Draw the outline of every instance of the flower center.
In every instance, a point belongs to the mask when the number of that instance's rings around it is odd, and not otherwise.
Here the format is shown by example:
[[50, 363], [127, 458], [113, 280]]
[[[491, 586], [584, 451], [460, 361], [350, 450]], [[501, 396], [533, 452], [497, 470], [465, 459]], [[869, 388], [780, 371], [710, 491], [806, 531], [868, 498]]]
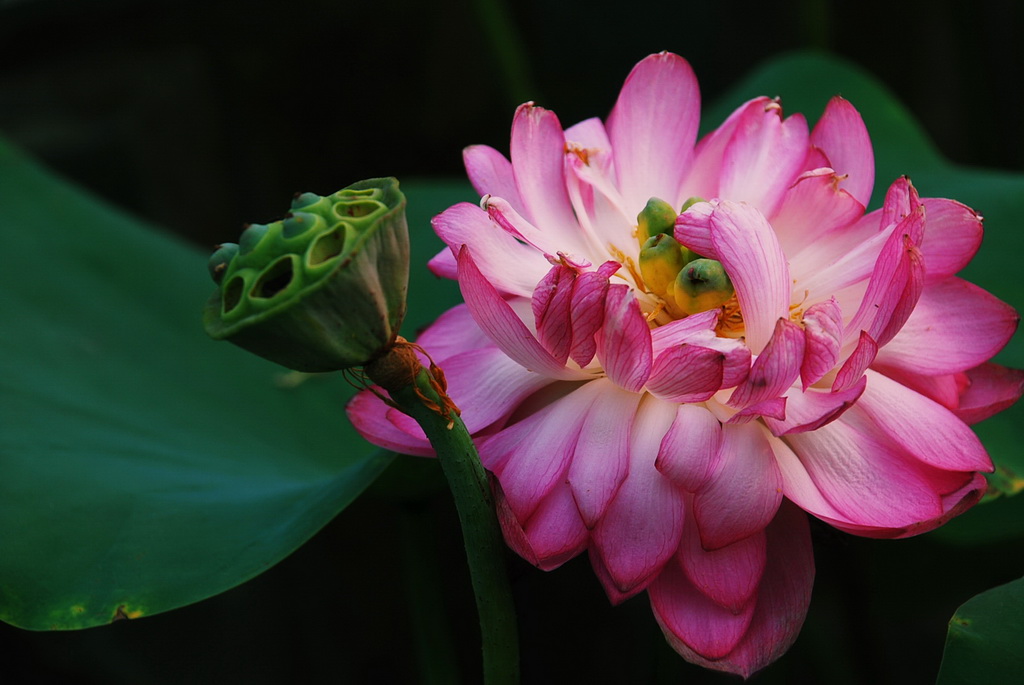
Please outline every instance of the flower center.
[[[639, 264], [644, 290], [655, 297], [673, 320], [717, 308], [723, 308], [722, 324], [728, 329], [718, 331], [724, 335], [730, 335], [736, 327], [742, 323], [731, 280], [720, 262], [705, 258], [679, 243], [672, 235], [677, 213], [667, 202], [652, 197], [638, 216], [637, 237], [641, 244]], [[682, 211], [701, 199], [692, 197], [683, 207]]]

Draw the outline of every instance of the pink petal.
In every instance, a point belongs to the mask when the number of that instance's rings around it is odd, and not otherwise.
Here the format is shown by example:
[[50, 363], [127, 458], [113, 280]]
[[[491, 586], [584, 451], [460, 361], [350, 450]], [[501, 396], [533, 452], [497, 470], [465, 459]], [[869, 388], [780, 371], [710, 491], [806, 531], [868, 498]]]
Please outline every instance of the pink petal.
[[717, 200], [709, 202], [697, 202], [677, 217], [673, 234], [677, 241], [702, 256], [712, 259], [718, 259], [718, 253], [712, 238], [711, 218], [719, 204]]
[[720, 352], [702, 347], [684, 344], [661, 354], [654, 363], [651, 373], [646, 385], [648, 391], [656, 397], [678, 403], [701, 402], [708, 400], [721, 388], [725, 356]]
[[546, 231], [566, 231], [577, 225], [567, 192], [563, 156], [566, 141], [557, 116], [549, 110], [527, 103], [518, 108], [513, 119], [510, 153], [516, 185], [526, 211], [526, 216], [532, 224]]
[[427, 351], [436, 363], [441, 364], [447, 359], [463, 352], [493, 345], [492, 341], [476, 324], [466, 305], [462, 303], [445, 312], [418, 337], [417, 343]]
[[689, 64], [679, 56], [663, 52], [646, 58], [637, 64], [626, 79], [606, 126], [614, 152], [616, 169], [627, 213], [634, 217], [652, 196], [660, 198], [678, 207], [681, 180], [687, 170], [696, 138], [700, 112], [700, 96], [696, 78]]
[[782, 481], [764, 430], [754, 423], [723, 426], [720, 457], [708, 481], [695, 495], [693, 509], [695, 519], [698, 524], [703, 547], [712, 550], [724, 547], [763, 529], [774, 516], [782, 497]]
[[[842, 518], [859, 525], [897, 529], [939, 516], [942, 512], [940, 498], [930, 482], [931, 472], [927, 466], [909, 457], [883, 433], [858, 415], [858, 406], [850, 408], [842, 418], [814, 431], [785, 436], [819, 493]], [[794, 482], [789, 481], [785, 494], [806, 510], [818, 514], [813, 495], [793, 488]], [[855, 427], [851, 421], [860, 418]], [[826, 509], [823, 513], [828, 517], [831, 513]]]
[[735, 612], [720, 605], [698, 590], [685, 575], [676, 562], [667, 565], [658, 578], [648, 589], [654, 615], [671, 645], [688, 660], [714, 668], [716, 662], [729, 654], [736, 646], [749, 628], [754, 612], [756, 602], [748, 602], [740, 611]]
[[913, 237], [920, 234], [924, 224], [924, 209], [920, 207], [894, 227], [879, 256], [860, 307], [847, 327], [847, 336], [851, 337], [854, 331], [866, 330], [881, 348], [896, 335], [910, 316], [921, 294], [923, 287], [924, 264]]
[[675, 416], [675, 406], [648, 397], [639, 408], [631, 435], [629, 473], [592, 533], [592, 540], [615, 586], [624, 594], [644, 587], [673, 555], [678, 547], [683, 525], [684, 509], [683, 494], [654, 467], [659, 445]]
[[687, 491], [694, 492], [706, 482], [719, 456], [721, 447], [721, 424], [708, 410], [701, 406], [683, 404], [678, 407], [675, 419], [661, 442], [655, 466], [662, 474]]
[[729, 418], [725, 423], [735, 425], [748, 423], [757, 418], [773, 418], [780, 422], [786, 418], [786, 413], [787, 397], [772, 397], [750, 405], [749, 405]]
[[888, 439], [898, 444], [923, 462], [940, 469], [960, 471], [992, 471], [992, 463], [976, 434], [946, 408], [884, 376], [869, 370], [867, 388], [857, 405], [873, 422]]
[[931, 399], [955, 412], [960, 404], [962, 394], [970, 383], [965, 372], [935, 376], [924, 376], [894, 367], [877, 364], [873, 364], [872, 369], [884, 374], [899, 383]]
[[[572, 256], [575, 262], [582, 263], [587, 262], [586, 256], [590, 249], [577, 223], [553, 225], [538, 227], [521, 215], [504, 199], [492, 196], [485, 196], [480, 202], [491, 220], [515, 239], [526, 243], [543, 256], [546, 263], [545, 274], [549, 265], [544, 255], [552, 255], [567, 254]], [[506, 268], [518, 262], [506, 261]]]
[[526, 398], [552, 382], [551, 378], [529, 371], [507, 356], [498, 348], [493, 346], [459, 354], [448, 359], [441, 365], [447, 379], [449, 395], [462, 410], [462, 418], [471, 434], [475, 434], [510, 414]]
[[[748, 117], [748, 110], [762, 111], [774, 101], [762, 96], [751, 100], [738, 107], [719, 127], [707, 135], [697, 144], [691, 167], [683, 182], [681, 197], [687, 198], [693, 196], [707, 198], [720, 197], [719, 183], [724, 152], [734, 133], [740, 120]], [[709, 255], [698, 250], [699, 254]]]
[[924, 290], [916, 307], [898, 335], [879, 351], [878, 363], [928, 375], [948, 374], [967, 370], [987, 361], [1006, 345], [1018, 326], [1019, 316], [1014, 309], [994, 296], [971, 283], [955, 277], [950, 277], [928, 285]]
[[804, 355], [801, 365], [800, 373], [804, 390], [819, 380], [836, 366], [839, 357], [843, 335], [842, 313], [839, 305], [835, 298], [831, 298], [827, 301], [810, 306], [802, 317], [805, 339]]
[[786, 414], [783, 420], [765, 417], [765, 422], [775, 436], [814, 430], [835, 420], [840, 416], [860, 398], [867, 384], [866, 378], [862, 375], [859, 381], [843, 390], [830, 392], [811, 389], [800, 392], [791, 392], [787, 398]]
[[754, 354], [759, 354], [770, 338], [780, 317], [788, 317], [790, 300], [790, 283], [788, 265], [771, 227], [762, 214], [751, 206], [723, 201], [714, 211], [710, 220], [713, 240], [719, 259], [732, 280], [743, 316], [747, 344]]
[[568, 473], [567, 481], [583, 521], [588, 528], [592, 528], [604, 513], [608, 504], [615, 495], [628, 472], [630, 431], [642, 395], [621, 390], [606, 378], [591, 382], [599, 389], [594, 402], [587, 414]]
[[687, 577], [700, 592], [721, 606], [735, 613], [740, 613], [756, 591], [765, 567], [766, 557], [765, 533], [761, 530], [728, 546], [712, 551], [703, 550], [695, 525], [685, 525], [683, 537], [679, 552], [679, 561]]
[[987, 363], [966, 371], [971, 384], [960, 397], [960, 406], [954, 413], [967, 423], [974, 424], [999, 412], [1015, 403], [1024, 392], [1024, 371], [1005, 367], [995, 364]]
[[976, 253], [981, 244], [983, 231], [982, 217], [969, 207], [953, 200], [930, 198], [926, 198], [922, 200], [926, 210], [926, 230], [921, 246], [926, 268], [927, 278], [931, 280], [953, 275], [966, 266]]
[[527, 369], [558, 379], [586, 379], [586, 374], [566, 368], [547, 352], [490, 283], [485, 278], [476, 266], [468, 247], [464, 247], [459, 253], [459, 284], [464, 299], [476, 322], [507, 355]]
[[752, 365], [746, 380], [738, 386], [728, 401], [729, 406], [743, 408], [784, 394], [793, 384], [798, 377], [804, 356], [804, 333], [797, 325], [787, 319], [779, 318], [776, 323], [774, 334]]
[[524, 535], [536, 560], [536, 565], [543, 570], [552, 570], [581, 553], [586, 547], [589, 541], [589, 532], [582, 520], [569, 487], [564, 483], [557, 483], [541, 502], [524, 527]]
[[675, 320], [651, 330], [652, 342], [652, 349], [655, 356], [659, 355], [665, 350], [686, 343], [697, 333], [704, 331], [714, 331], [719, 319], [719, 312], [715, 310], [710, 310]]
[[537, 336], [544, 347], [557, 360], [563, 364], [567, 361], [572, 344], [571, 309], [571, 301], [577, 273], [572, 269], [560, 264], [554, 266], [538, 284], [534, 291], [531, 303], [536, 322]]
[[559, 480], [563, 481], [590, 407], [601, 388], [587, 382], [528, 417], [483, 440], [478, 447], [483, 465], [498, 477], [510, 508], [520, 522], [527, 521], [540, 502]]
[[829, 102], [824, 113], [811, 133], [810, 144], [823, 150], [836, 174], [846, 177], [840, 185], [863, 206], [869, 205], [875, 175], [873, 151], [869, 135], [861, 117], [853, 105], [836, 95]]
[[609, 287], [605, 304], [605, 311], [603, 324], [597, 335], [598, 355], [605, 372], [610, 379], [625, 390], [638, 392], [650, 376], [652, 365], [652, 353], [650, 329], [631, 290], [625, 285], [616, 284]]
[[766, 531], [768, 552], [767, 564], [758, 589], [756, 609], [744, 637], [735, 649], [724, 658], [712, 662], [690, 659], [699, 665], [738, 674], [746, 678], [781, 657], [795, 641], [800, 631], [809, 606], [814, 576], [814, 564], [810, 533], [805, 514], [790, 503], [784, 503], [775, 519]]
[[832, 387], [833, 392], [843, 391], [855, 385], [861, 379], [864, 372], [876, 358], [878, 351], [878, 346], [870, 335], [865, 331], [861, 331], [857, 345], [841, 367], [834, 380]]
[[517, 189], [511, 162], [501, 153], [488, 145], [472, 145], [463, 149], [463, 161], [470, 181], [479, 195], [490, 195], [504, 198], [522, 214], [524, 206]]
[[434, 451], [422, 431], [413, 421], [413, 425], [418, 433], [409, 433], [414, 427], [405, 425], [399, 427], [393, 419], [407, 416], [389, 407], [368, 389], [355, 395], [348, 403], [345, 408], [348, 419], [362, 436], [373, 444], [395, 452], [417, 456], [434, 456]]
[[574, 285], [571, 317], [572, 333], [572, 346], [569, 356], [583, 368], [595, 357], [597, 348], [596, 335], [604, 321], [604, 305], [609, 286], [609, 271], [613, 272], [620, 266], [614, 262], [608, 262], [597, 271], [580, 274]]
[[433, 227], [438, 236], [449, 246], [456, 257], [462, 246], [467, 245], [471, 248], [478, 268], [494, 286], [505, 292], [530, 297], [535, 285], [545, 274], [550, 266], [540, 252], [528, 245], [523, 244], [494, 224], [485, 212], [478, 207], [468, 203], [459, 203], [446, 210], [432, 220]]
[[827, 233], [855, 222], [864, 214], [864, 205], [840, 187], [840, 183], [835, 172], [827, 168], [806, 172], [799, 177], [794, 185], [785, 192], [780, 207], [771, 218], [771, 224], [775, 230], [783, 250], [787, 254], [794, 254]]
[[721, 353], [724, 357], [722, 382], [720, 387], [724, 389], [737, 386], [746, 379], [750, 371], [752, 354], [742, 339], [718, 337], [712, 330], [695, 332], [688, 341], [692, 345], [708, 348]]
[[808, 133], [806, 121], [802, 115], [796, 114], [782, 121], [781, 106], [775, 102], [770, 102], [760, 109], [750, 108], [744, 111], [723, 154], [719, 192], [719, 197], [735, 202], [745, 202], [754, 206], [765, 216], [773, 215], [781, 202], [783, 195], [802, 170], [808, 147]]

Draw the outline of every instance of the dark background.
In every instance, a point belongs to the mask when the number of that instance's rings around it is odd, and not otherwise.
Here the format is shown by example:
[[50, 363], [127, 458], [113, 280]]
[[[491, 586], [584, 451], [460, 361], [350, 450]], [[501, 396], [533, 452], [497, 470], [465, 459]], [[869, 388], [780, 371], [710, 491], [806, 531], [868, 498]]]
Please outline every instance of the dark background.
[[[265, 2], [0, 0], [0, 131], [60, 172], [117, 204], [207, 247], [236, 237], [242, 222], [275, 219], [296, 190], [328, 192], [370, 175], [459, 176], [462, 146], [480, 141], [505, 150], [514, 106], [530, 98], [557, 111], [565, 124], [608, 112], [624, 76], [638, 59], [659, 49], [673, 50], [692, 61], [708, 103], [759, 63], [783, 52], [811, 48], [846, 57], [895, 90], [946, 155], [958, 163], [1024, 170], [1024, 14], [1013, 0], [860, 3], [805, 0], [789, 3], [589, 1], [500, 3], [495, 0], [357, 3], [340, 0]], [[270, 572], [218, 598], [164, 615], [76, 633], [35, 634], [0, 625], [0, 681], [18, 683], [378, 683], [417, 682], [421, 662], [442, 668], [449, 659], [470, 683], [479, 671], [472, 599], [462, 564], [458, 527], [432, 463], [402, 464], [307, 545]], [[985, 589], [1010, 579], [993, 570], [999, 550], [950, 547], [930, 538], [891, 543], [855, 539], [815, 526], [818, 577], [808, 625], [794, 650], [755, 682], [926, 683], [935, 679], [947, 619], [963, 600], [962, 587]], [[550, 575], [511, 560], [521, 618], [525, 682], [734, 682], [686, 665], [664, 644], [643, 597], [611, 609], [583, 558]], [[452, 645], [431, 628], [436, 644], [425, 644], [414, 628], [417, 602], [435, 602], [454, 628]], [[393, 485], [411, 473], [420, 484], [413, 493]], [[946, 578], [957, 578], [956, 591], [941, 592]]]

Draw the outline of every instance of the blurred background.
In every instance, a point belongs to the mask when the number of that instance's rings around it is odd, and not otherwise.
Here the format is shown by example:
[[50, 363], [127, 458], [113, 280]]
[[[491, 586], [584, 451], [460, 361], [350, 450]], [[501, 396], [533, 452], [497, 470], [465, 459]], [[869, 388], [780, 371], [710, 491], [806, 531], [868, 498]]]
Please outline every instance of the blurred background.
[[[315, 0], [232, 2], [221, 0], [0, 0], [0, 132], [47, 165], [110, 201], [205, 248], [236, 237], [243, 222], [277, 219], [294, 191], [330, 192], [360, 178], [389, 174], [404, 178], [461, 176], [461, 148], [484, 142], [506, 151], [513, 108], [527, 99], [556, 110], [564, 124], [607, 113], [627, 72], [644, 55], [667, 48], [689, 59], [709, 103], [761, 62], [789, 51], [814, 50], [840, 56], [876, 76], [906, 104], [946, 156], [961, 164], [1024, 171], [1024, 9], [1013, 0], [868, 2], [740, 3], [456, 0], [447, 2]], [[222, 596], [168, 614], [77, 633], [28, 633], [0, 624], [0, 681], [16, 683], [417, 683], [423, 662], [450, 660], [469, 684], [480, 670], [473, 611], [457, 524], [432, 462], [401, 463], [307, 545], [268, 573]], [[793, 651], [755, 682], [924, 683], [935, 680], [948, 617], [970, 595], [1009, 580], [1000, 549], [960, 548], [928, 537], [890, 544], [850, 538], [816, 526], [818, 578], [807, 627]], [[524, 682], [734, 682], [685, 664], [663, 642], [643, 597], [612, 609], [583, 558], [543, 575], [518, 560], [512, 561], [523, 634]], [[436, 604], [454, 628], [452, 641], [416, 642], [412, 594]], [[944, 593], [945, 579], [956, 577], [956, 591]]]

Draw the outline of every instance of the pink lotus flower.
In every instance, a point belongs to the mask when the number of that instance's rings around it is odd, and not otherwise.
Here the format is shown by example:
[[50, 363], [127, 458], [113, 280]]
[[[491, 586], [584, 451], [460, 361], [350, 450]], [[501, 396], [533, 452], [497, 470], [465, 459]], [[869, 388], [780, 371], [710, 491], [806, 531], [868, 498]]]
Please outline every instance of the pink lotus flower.
[[[500, 517], [509, 546], [541, 569], [552, 569], [585, 551], [613, 603], [647, 591], [655, 616], [672, 646], [689, 661], [746, 676], [779, 657], [795, 639], [807, 611], [814, 572], [806, 512], [849, 533], [880, 538], [904, 537], [930, 530], [974, 504], [984, 491], [991, 460], [968, 425], [1003, 409], [1021, 396], [1024, 375], [987, 362], [1010, 339], [1019, 318], [1013, 308], [955, 275], [975, 254], [982, 237], [981, 216], [951, 199], [922, 199], [906, 177], [894, 181], [880, 210], [865, 214], [874, 181], [873, 153], [864, 123], [852, 105], [836, 96], [812, 132], [800, 114], [785, 118], [776, 99], [751, 99], [695, 146], [700, 104], [697, 82], [686, 60], [663, 52], [634, 67], [607, 122], [592, 118], [564, 130], [554, 113], [527, 102], [517, 110], [512, 126], [511, 161], [489, 146], [466, 148], [465, 163], [482, 205], [457, 204], [434, 219], [434, 229], [450, 248], [430, 262], [435, 273], [458, 279], [465, 302], [443, 315], [419, 340], [443, 368], [485, 465], [496, 477]], [[352, 422], [372, 442], [406, 454], [432, 453], [414, 421], [363, 392], [348, 406]]]

